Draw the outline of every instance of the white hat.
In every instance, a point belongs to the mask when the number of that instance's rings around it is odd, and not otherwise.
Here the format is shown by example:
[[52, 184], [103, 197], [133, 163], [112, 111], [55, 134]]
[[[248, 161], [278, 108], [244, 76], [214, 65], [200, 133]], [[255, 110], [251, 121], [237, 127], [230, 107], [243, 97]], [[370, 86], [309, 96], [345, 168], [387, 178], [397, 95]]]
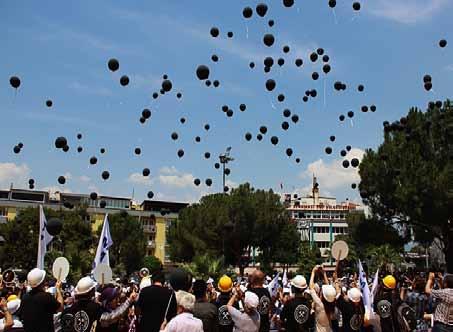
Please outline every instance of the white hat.
[[213, 279], [210, 277], [207, 281], [206, 283], [209, 284], [213, 284], [214, 283], [214, 279]]
[[196, 301], [195, 296], [190, 293], [180, 290], [175, 293], [177, 304], [185, 309], [189, 311], [193, 311], [194, 307]]
[[27, 278], [28, 283], [32, 288], [36, 288], [37, 287], [44, 281], [46, 274], [47, 273], [43, 270], [36, 268], [34, 268], [28, 273]]
[[348, 297], [351, 301], [356, 303], [360, 302], [362, 296], [361, 291], [357, 288], [351, 288], [347, 293]]
[[257, 308], [259, 304], [259, 300], [258, 296], [254, 293], [250, 291], [246, 291], [248, 292], [245, 292], [245, 297], [244, 302], [245, 306], [251, 309], [255, 309]]
[[244, 293], [247, 291], [247, 287], [245, 285], [241, 284], [239, 287], [242, 293], [243, 291]]
[[336, 298], [336, 292], [335, 288], [331, 285], [323, 285], [322, 288], [322, 293], [327, 302], [334, 302]]
[[151, 280], [149, 276], [143, 278], [142, 279], [139, 286], [140, 288], [140, 290], [146, 287], [151, 286]]
[[291, 281], [291, 285], [299, 289], [303, 289], [307, 288], [307, 283], [305, 277], [301, 275], [296, 275]]
[[8, 311], [12, 314], [15, 314], [16, 312], [19, 308], [21, 303], [21, 300], [19, 299], [13, 299], [15, 300], [8, 301], [7, 306]]
[[80, 295], [85, 294], [89, 292], [96, 286], [96, 282], [92, 279], [89, 277], [84, 277], [79, 280], [75, 289], [75, 295]]

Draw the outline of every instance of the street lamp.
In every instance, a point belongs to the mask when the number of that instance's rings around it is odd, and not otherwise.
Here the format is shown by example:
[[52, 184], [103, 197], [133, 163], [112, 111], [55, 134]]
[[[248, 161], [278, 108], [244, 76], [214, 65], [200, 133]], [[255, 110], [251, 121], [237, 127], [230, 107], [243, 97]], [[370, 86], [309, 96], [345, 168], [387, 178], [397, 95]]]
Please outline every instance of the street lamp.
[[230, 157], [230, 155], [231, 147], [228, 147], [225, 153], [219, 155], [220, 162], [223, 166], [223, 190], [225, 193], [225, 174], [226, 164], [229, 162], [234, 160], [234, 158]]

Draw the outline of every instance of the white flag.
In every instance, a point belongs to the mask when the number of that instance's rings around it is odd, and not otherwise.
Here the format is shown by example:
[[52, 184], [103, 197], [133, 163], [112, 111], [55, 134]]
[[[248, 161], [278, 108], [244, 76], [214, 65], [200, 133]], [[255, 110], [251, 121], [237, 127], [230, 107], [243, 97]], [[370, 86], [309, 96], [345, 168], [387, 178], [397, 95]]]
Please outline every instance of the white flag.
[[372, 307], [370, 290], [368, 284], [366, 275], [364, 271], [363, 272], [363, 267], [360, 260], [359, 260], [358, 264], [359, 272], [359, 277], [360, 289], [362, 293], [362, 296], [365, 309], [365, 312], [367, 315], [368, 318], [372, 312]]
[[109, 253], [108, 249], [113, 243], [110, 233], [108, 219], [108, 214], [106, 214], [105, 217], [102, 230], [97, 249], [94, 262], [92, 267], [93, 269], [94, 270], [98, 264], [102, 263], [109, 265]]
[[279, 273], [277, 273], [277, 274], [271, 282], [269, 283], [268, 288], [269, 292], [271, 296], [277, 296], [278, 292], [279, 283], [278, 282]]
[[282, 281], [283, 287], [287, 287], [288, 283], [287, 272], [285, 269], [284, 274], [282, 278]]
[[37, 268], [44, 270], [44, 260], [47, 250], [47, 245], [52, 241], [53, 237], [53, 236], [49, 234], [46, 227], [47, 223], [46, 217], [45, 217], [42, 205], [40, 205], [39, 208], [39, 221], [40, 225], [39, 232], [38, 249], [37, 264]]
[[373, 282], [371, 292], [371, 296], [370, 294], [371, 299], [371, 303], [375, 302], [374, 301], [374, 297], [377, 291], [378, 282], [379, 276], [379, 268], [376, 272]]

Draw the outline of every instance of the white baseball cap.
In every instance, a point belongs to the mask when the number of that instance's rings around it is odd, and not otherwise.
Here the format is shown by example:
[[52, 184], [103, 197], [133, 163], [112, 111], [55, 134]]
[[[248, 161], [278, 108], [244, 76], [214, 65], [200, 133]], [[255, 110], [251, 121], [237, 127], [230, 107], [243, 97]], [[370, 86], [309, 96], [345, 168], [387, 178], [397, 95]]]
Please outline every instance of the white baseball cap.
[[147, 287], [151, 286], [151, 278], [148, 276], [143, 278], [142, 279], [140, 283], [140, 290]]
[[326, 300], [326, 301], [331, 303], [335, 301], [336, 297], [336, 292], [335, 288], [331, 285], [323, 285], [322, 288], [322, 292], [323, 296]]
[[39, 286], [44, 280], [46, 275], [46, 272], [43, 270], [37, 268], [34, 268], [28, 273], [27, 277], [28, 285], [29, 283], [30, 287], [35, 288]]
[[12, 314], [15, 314], [16, 312], [19, 308], [21, 303], [21, 300], [19, 299], [13, 299], [15, 300], [8, 301], [7, 306], [8, 311]]

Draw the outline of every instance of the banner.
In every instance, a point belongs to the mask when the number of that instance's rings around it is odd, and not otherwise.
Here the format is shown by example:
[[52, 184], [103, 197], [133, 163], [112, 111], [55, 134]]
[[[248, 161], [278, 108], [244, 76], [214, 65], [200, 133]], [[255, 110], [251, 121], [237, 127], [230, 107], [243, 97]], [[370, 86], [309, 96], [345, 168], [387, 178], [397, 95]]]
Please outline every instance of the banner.
[[358, 264], [359, 274], [359, 279], [360, 289], [362, 293], [362, 296], [365, 309], [365, 313], [369, 318], [372, 311], [372, 306], [370, 290], [368, 285], [367, 278], [360, 260], [359, 260]]

